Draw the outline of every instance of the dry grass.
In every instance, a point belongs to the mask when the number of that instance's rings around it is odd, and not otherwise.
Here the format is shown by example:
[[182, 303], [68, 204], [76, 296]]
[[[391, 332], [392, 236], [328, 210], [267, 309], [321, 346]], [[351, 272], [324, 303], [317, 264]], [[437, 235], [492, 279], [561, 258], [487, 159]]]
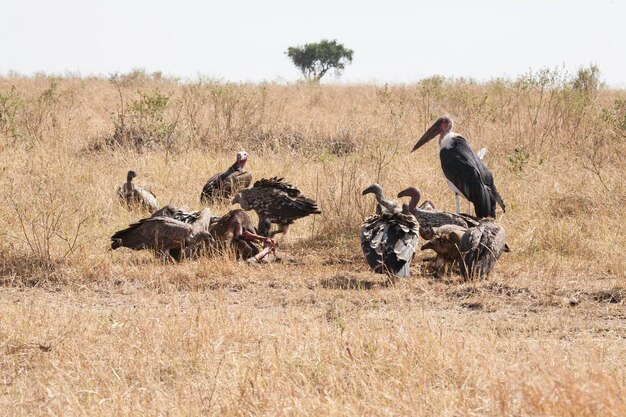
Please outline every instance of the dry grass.
[[[5, 199], [0, 211], [0, 415], [393, 415], [626, 416], [626, 232], [622, 215], [626, 196], [623, 172], [626, 167], [626, 94], [622, 91], [580, 89], [557, 70], [484, 84], [430, 79], [413, 86], [356, 86], [181, 84], [136, 73], [111, 82], [101, 79], [0, 78], [0, 189]], [[443, 208], [452, 209], [454, 201], [441, 175], [435, 144], [409, 155], [412, 144], [434, 118], [448, 112], [476, 149], [488, 146], [487, 160], [508, 208], [501, 217], [513, 252], [504, 256], [487, 282], [463, 283], [455, 277], [433, 280], [422, 261], [415, 262], [411, 279], [393, 283], [367, 271], [356, 237], [360, 222], [374, 207], [359, 191], [376, 180], [392, 195], [408, 185], [418, 185], [426, 196]], [[107, 250], [109, 236], [143, 214], [129, 213], [115, 201], [114, 190], [130, 167], [138, 172], [137, 182], [151, 186], [162, 205], [170, 202], [196, 209], [204, 180], [230, 164], [235, 150], [248, 149], [254, 177], [284, 176], [320, 202], [324, 214], [296, 223], [280, 247], [294, 262], [251, 267], [223, 258], [163, 265], [148, 254]]]

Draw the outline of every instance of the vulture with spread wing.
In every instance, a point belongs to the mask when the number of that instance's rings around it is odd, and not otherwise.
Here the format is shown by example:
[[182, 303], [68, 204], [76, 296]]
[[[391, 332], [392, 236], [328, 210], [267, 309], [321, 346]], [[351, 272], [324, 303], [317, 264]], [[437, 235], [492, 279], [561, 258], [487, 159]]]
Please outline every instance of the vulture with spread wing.
[[478, 278], [482, 279], [492, 270], [502, 253], [510, 251], [506, 241], [506, 237], [505, 230], [491, 219], [487, 218], [481, 220], [480, 224], [467, 230], [460, 241], [459, 246], [459, 250], [462, 256], [462, 261], [460, 264], [461, 274], [467, 279]]
[[[312, 214], [321, 214], [316, 201], [304, 196], [299, 189], [280, 178], [275, 177], [268, 179], [262, 179], [255, 182], [252, 188], [244, 189], [239, 192], [232, 201], [233, 205], [237, 203], [245, 210], [254, 210], [259, 218], [258, 234], [271, 237], [278, 233], [286, 233], [289, 227], [296, 220]], [[274, 232], [270, 231], [272, 224], [277, 224], [280, 228]]]
[[[210, 246], [214, 244], [214, 240], [208, 230], [170, 217], [160, 216], [155, 216], [142, 219], [126, 228], [115, 233], [111, 238], [111, 249], [115, 250], [121, 247], [125, 247], [135, 250], [146, 250], [178, 260], [182, 259], [182, 255], [186, 251], [193, 251], [201, 245]], [[203, 224], [205, 220], [198, 220], [198, 225]], [[210, 216], [210, 212], [204, 215]]]
[[408, 277], [410, 273], [409, 269], [419, 240], [418, 231], [420, 227], [413, 216], [401, 213], [399, 208], [396, 204], [385, 199], [381, 188], [378, 184], [374, 184], [363, 191], [363, 195], [374, 193], [378, 202], [377, 213], [365, 219], [361, 233], [361, 247], [369, 266], [377, 273], [384, 273], [401, 277]]

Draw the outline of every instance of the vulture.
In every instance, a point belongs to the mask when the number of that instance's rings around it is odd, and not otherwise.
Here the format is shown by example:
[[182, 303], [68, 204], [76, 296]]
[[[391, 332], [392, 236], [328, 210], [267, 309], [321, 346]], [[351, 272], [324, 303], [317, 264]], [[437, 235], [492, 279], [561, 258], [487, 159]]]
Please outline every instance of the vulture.
[[[299, 189], [283, 180], [283, 178], [274, 177], [269, 179], [262, 179], [255, 182], [252, 188], [242, 190], [233, 198], [232, 204], [239, 204], [245, 210], [254, 210], [259, 218], [258, 233], [263, 236], [272, 237], [278, 233], [287, 233], [289, 226], [297, 220], [312, 214], [321, 214], [316, 201], [304, 196]], [[274, 232], [270, 231], [272, 224], [277, 224], [280, 228]]]
[[466, 227], [456, 224], [443, 224], [439, 226], [430, 228], [421, 228], [420, 233], [428, 242], [421, 246], [421, 250], [431, 249], [437, 253], [434, 263], [434, 267], [437, 275], [446, 272], [456, 262], [460, 260], [459, 244], [467, 229]]
[[[258, 262], [270, 252], [274, 250], [275, 244], [274, 240], [257, 234], [252, 220], [248, 213], [241, 209], [231, 210], [211, 227], [210, 234], [215, 239], [217, 250], [222, 253], [229, 248], [234, 251], [238, 259], [242, 258], [254, 262]], [[262, 242], [264, 247], [261, 252], [253, 242]]]
[[202, 190], [200, 198], [201, 203], [209, 205], [220, 199], [229, 199], [240, 190], [249, 187], [252, 180], [252, 174], [244, 170], [245, 165], [248, 159], [248, 155], [244, 150], [237, 153], [235, 163], [224, 172], [216, 174], [207, 181]]
[[118, 187], [116, 191], [118, 196], [122, 202], [128, 206], [128, 207], [139, 206], [151, 212], [157, 211], [159, 207], [155, 195], [150, 190], [141, 187], [137, 187], [133, 184], [133, 180], [137, 175], [134, 170], [129, 170], [127, 174], [127, 179], [126, 183]]
[[502, 253], [510, 251], [506, 241], [505, 230], [491, 219], [483, 219], [478, 226], [472, 227], [467, 230], [460, 241], [459, 246], [459, 250], [462, 256], [462, 261], [460, 265], [461, 274], [467, 279], [476, 278], [482, 279], [492, 270]]
[[428, 229], [425, 232], [429, 241], [421, 247], [422, 250], [431, 249], [438, 253], [435, 262], [435, 267], [438, 272], [458, 261], [461, 274], [465, 279], [484, 278], [493, 268], [503, 252], [509, 252], [504, 229], [493, 221], [493, 219], [486, 218], [480, 220], [479, 224], [468, 228], [453, 224], [448, 224]]
[[[484, 164], [479, 156], [473, 152], [467, 140], [460, 135], [452, 131], [453, 125], [453, 119], [447, 116], [442, 116], [428, 129], [415, 145], [411, 152], [415, 151], [434, 138], [439, 134], [439, 153], [442, 170], [451, 190], [455, 193], [456, 203], [456, 212], [460, 213], [460, 195], [462, 195], [474, 205], [476, 215], [480, 218], [488, 217], [496, 218], [496, 203], [505, 211], [505, 205], [495, 186], [493, 175]], [[485, 151], [480, 150], [484, 157]]]
[[[229, 246], [233, 248], [238, 258], [244, 258], [251, 262], [258, 262], [274, 249], [274, 240], [255, 235], [253, 224], [248, 214], [241, 210], [234, 210], [221, 217], [211, 216], [211, 211], [207, 208], [198, 212], [188, 213], [169, 204], [154, 213], [151, 217], [143, 219], [123, 230], [116, 232], [111, 238], [111, 249], [115, 250], [120, 247], [127, 247], [134, 250], [141, 250], [146, 249], [179, 261], [185, 258], [196, 258], [204, 254], [223, 253], [223, 249]], [[262, 241], [265, 247], [260, 251], [252, 242]]]
[[410, 264], [414, 255], [419, 238], [418, 233], [419, 226], [413, 216], [401, 213], [398, 206], [384, 198], [380, 185], [374, 184], [363, 191], [363, 195], [374, 193], [378, 203], [377, 213], [365, 219], [361, 231], [361, 248], [368, 264], [375, 273], [384, 273], [400, 277], [408, 277], [410, 273]]
[[154, 212], [151, 217], [168, 217], [190, 224], [194, 224], [200, 220], [204, 222], [202, 227], [206, 230], [208, 230], [210, 226], [220, 220], [220, 217], [216, 216], [212, 216], [210, 209], [205, 209], [194, 212], [188, 212], [174, 206], [174, 205], [169, 204]]
[[202, 245], [214, 245], [214, 240], [208, 231], [171, 217], [155, 216], [140, 220], [117, 232], [111, 238], [111, 249], [115, 250], [121, 247], [126, 247], [135, 250], [149, 250], [155, 253], [178, 260], [182, 259], [182, 254], [194, 250]]
[[[206, 208], [202, 210], [194, 212], [188, 212], [169, 204], [154, 212], [151, 217], [164, 217], [171, 218], [190, 225], [196, 230], [208, 232], [211, 226], [221, 219], [220, 217], [212, 216], [210, 209]], [[177, 247], [169, 250], [169, 255], [176, 260], [181, 260], [183, 257], [192, 258], [198, 257], [204, 245], [196, 245], [189, 247]], [[211, 243], [211, 239], [207, 239], [203, 244]]]
[[461, 226], [465, 228], [478, 225], [479, 220], [469, 215], [452, 213], [446, 211], [436, 210], [430, 201], [426, 200], [418, 209], [417, 205], [419, 202], [421, 195], [420, 191], [414, 187], [409, 187], [398, 194], [398, 198], [407, 197], [411, 198], [409, 204], [403, 204], [403, 212], [406, 214], [412, 214], [417, 220], [420, 226], [420, 236], [427, 241], [428, 239], [425, 235], [426, 230], [448, 224]]

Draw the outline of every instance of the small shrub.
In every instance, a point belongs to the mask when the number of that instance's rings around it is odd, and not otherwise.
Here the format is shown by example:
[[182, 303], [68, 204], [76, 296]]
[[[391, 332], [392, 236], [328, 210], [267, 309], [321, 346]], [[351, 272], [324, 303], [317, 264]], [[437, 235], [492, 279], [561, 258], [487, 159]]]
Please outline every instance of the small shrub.
[[8, 235], [12, 241], [20, 242], [28, 254], [29, 260], [34, 262], [43, 267], [52, 268], [55, 263], [63, 261], [80, 248], [83, 225], [89, 217], [83, 213], [81, 204], [76, 205], [74, 200], [63, 194], [62, 190], [55, 186], [40, 185], [36, 190], [23, 190], [19, 193], [11, 192], [9, 198], [13, 213], [18, 225], [18, 232]]
[[20, 132], [20, 114], [26, 105], [23, 99], [18, 93], [14, 85], [8, 93], [0, 92], [0, 132], [2, 135], [15, 141], [19, 139], [22, 136]]
[[150, 92], [138, 91], [139, 98], [127, 103], [124, 98], [121, 83], [113, 76], [110, 80], [116, 87], [120, 98], [120, 106], [117, 112], [113, 114], [114, 130], [113, 134], [98, 140], [90, 146], [90, 150], [98, 151], [104, 148], [126, 147], [139, 151], [146, 149], [164, 148], [170, 150], [174, 145], [172, 138], [178, 123], [178, 117], [169, 118], [167, 112], [170, 96], [161, 92], [158, 88]]
[[523, 171], [524, 167], [528, 162], [530, 158], [530, 153], [528, 149], [523, 145], [517, 145], [514, 149], [512, 155], [508, 159], [510, 166], [510, 168], [513, 172], [520, 173]]

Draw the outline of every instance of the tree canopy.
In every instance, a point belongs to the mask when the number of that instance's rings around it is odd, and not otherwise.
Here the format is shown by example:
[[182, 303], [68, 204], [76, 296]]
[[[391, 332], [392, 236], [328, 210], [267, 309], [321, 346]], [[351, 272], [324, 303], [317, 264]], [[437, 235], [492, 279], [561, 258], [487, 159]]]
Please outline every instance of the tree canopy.
[[352, 62], [353, 50], [345, 48], [343, 44], [338, 43], [337, 40], [323, 40], [317, 43], [308, 43], [303, 46], [289, 47], [286, 53], [290, 57], [292, 61], [301, 71], [307, 80], [315, 81], [319, 81], [329, 70], [334, 69], [338, 74], [346, 67], [344, 66]]

